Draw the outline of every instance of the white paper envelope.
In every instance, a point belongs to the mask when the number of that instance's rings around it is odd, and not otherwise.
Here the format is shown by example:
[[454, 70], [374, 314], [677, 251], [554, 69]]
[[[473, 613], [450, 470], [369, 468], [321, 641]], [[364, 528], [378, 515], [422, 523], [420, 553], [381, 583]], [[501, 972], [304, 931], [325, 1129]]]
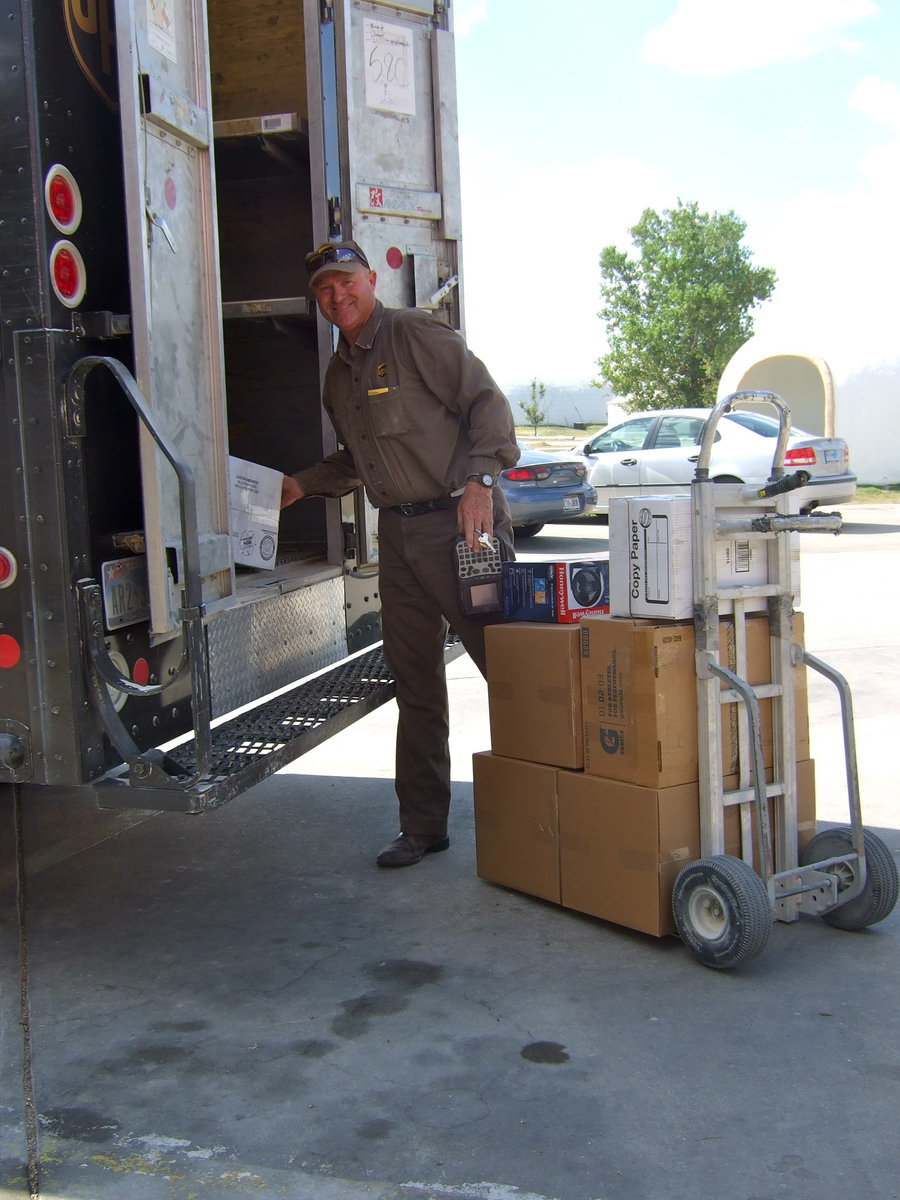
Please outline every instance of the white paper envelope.
[[230, 488], [230, 527], [232, 536], [234, 561], [237, 565], [271, 570], [275, 567], [283, 474], [280, 471], [231, 456], [229, 460]]

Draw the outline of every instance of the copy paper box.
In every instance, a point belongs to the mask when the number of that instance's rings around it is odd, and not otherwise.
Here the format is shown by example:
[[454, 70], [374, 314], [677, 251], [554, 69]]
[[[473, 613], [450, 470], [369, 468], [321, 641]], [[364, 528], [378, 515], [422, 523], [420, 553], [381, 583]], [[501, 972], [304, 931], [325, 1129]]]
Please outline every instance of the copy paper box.
[[545, 562], [515, 561], [504, 563], [502, 569], [503, 614], [507, 621], [536, 621], [556, 623], [575, 623], [584, 615], [609, 612], [609, 566], [608, 555], [596, 559], [575, 561], [559, 560]]
[[280, 471], [231, 456], [229, 460], [230, 494], [230, 525], [233, 547], [233, 559], [237, 565], [271, 570], [275, 567], [283, 475]]
[[[609, 535], [611, 570], [610, 612], [614, 615], [678, 620], [692, 617], [694, 602], [692, 496], [613, 497], [609, 506]], [[769, 583], [768, 540], [737, 533], [715, 539], [716, 579], [719, 588], [757, 587]], [[792, 534], [792, 579], [788, 582], [795, 597], [799, 595], [799, 540]], [[716, 509], [717, 518], [754, 516], [753, 507]], [[722, 599], [720, 613], [733, 611], [730, 602]], [[765, 598], [759, 598], [758, 607], [765, 608]]]
[[[568, 771], [557, 772], [561, 897], [564, 906], [659, 937], [676, 932], [671, 909], [671, 896], [676, 877], [683, 867], [701, 857], [699, 787], [695, 782], [657, 790]], [[815, 828], [814, 763], [806, 761], [797, 764], [798, 815], [798, 843], [802, 850]], [[740, 813], [735, 806], [725, 812], [725, 852], [740, 857]], [[737, 786], [737, 777], [727, 777], [722, 783], [731, 790]]]
[[[693, 624], [598, 616], [581, 621], [582, 697], [584, 724], [584, 769], [591, 774], [657, 789], [699, 780], [697, 696]], [[765, 615], [745, 620], [748, 683], [759, 685], [771, 681], [771, 640]], [[805, 667], [793, 669], [795, 713], [796, 758], [809, 758], [809, 724]], [[739, 707], [730, 704], [721, 706], [722, 775], [738, 770]], [[735, 670], [735, 633], [733, 621], [725, 617], [719, 623], [720, 663]], [[765, 765], [771, 765], [773, 758], [772, 699], [760, 700], [762, 742]], [[794, 640], [803, 643], [803, 614], [794, 614]]]
[[559, 854], [557, 812], [557, 770], [552, 767], [486, 753], [473, 755], [473, 778], [477, 873], [479, 877], [556, 903], [560, 902]]
[[583, 767], [583, 736], [580, 633], [578, 626], [535, 623], [492, 624], [485, 629], [488, 700], [492, 751], [509, 757], [574, 768]]

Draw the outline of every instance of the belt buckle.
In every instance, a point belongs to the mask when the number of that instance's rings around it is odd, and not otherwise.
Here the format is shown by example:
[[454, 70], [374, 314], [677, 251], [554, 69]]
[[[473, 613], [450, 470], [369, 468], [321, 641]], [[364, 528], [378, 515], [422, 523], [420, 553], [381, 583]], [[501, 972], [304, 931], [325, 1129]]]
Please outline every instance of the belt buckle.
[[398, 506], [401, 515], [408, 516], [416, 515], [420, 505], [413, 503], [404, 503]]

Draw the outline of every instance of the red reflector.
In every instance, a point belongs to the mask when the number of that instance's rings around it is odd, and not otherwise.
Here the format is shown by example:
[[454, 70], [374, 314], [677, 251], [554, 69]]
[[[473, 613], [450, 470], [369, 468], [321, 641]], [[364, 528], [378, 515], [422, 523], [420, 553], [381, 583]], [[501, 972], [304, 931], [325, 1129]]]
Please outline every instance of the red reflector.
[[83, 208], [80, 190], [74, 177], [66, 167], [56, 164], [49, 169], [45, 181], [45, 201], [49, 215], [55, 226], [64, 234], [71, 234], [77, 229], [81, 221]]
[[21, 656], [21, 649], [18, 642], [11, 635], [5, 634], [0, 634], [0, 668], [9, 668], [15, 666]]
[[63, 249], [57, 255], [54, 261], [54, 276], [58, 289], [65, 299], [70, 299], [77, 293], [79, 285], [79, 274], [76, 260], [70, 251]]
[[57, 174], [51, 179], [48, 190], [48, 197], [51, 213], [63, 227], [70, 227], [75, 211], [75, 202], [72, 190], [67, 181]]
[[17, 576], [17, 563], [14, 555], [3, 547], [0, 547], [0, 588], [10, 586]]
[[149, 684], [150, 674], [149, 664], [145, 658], [141, 657], [135, 661], [132, 673], [133, 681], [139, 684], [144, 685]]
[[785, 464], [793, 466], [815, 465], [816, 461], [816, 451], [811, 447], [800, 447], [787, 450], [785, 457]]
[[53, 248], [50, 259], [51, 279], [56, 294], [60, 301], [68, 307], [73, 308], [80, 304], [86, 289], [86, 273], [83, 259], [79, 251], [70, 241], [59, 241]]

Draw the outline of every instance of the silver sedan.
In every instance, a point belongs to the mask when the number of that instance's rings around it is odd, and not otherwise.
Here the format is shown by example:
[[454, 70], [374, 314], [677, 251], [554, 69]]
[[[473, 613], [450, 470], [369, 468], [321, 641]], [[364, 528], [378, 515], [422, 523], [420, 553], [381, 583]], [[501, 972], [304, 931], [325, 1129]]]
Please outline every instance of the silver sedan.
[[[578, 449], [587, 463], [587, 478], [598, 494], [592, 513], [608, 514], [609, 499], [615, 495], [687, 494], [699, 455], [699, 443], [710, 409], [686, 408], [638, 413], [603, 431]], [[721, 416], [711, 454], [710, 477], [722, 482], [765, 483], [771, 472], [779, 424], [777, 419], [764, 413], [735, 409]], [[852, 501], [858, 481], [850, 469], [848, 448], [844, 439], [819, 437], [793, 427], [785, 455], [785, 471], [806, 470], [813, 478], [795, 493], [800, 511]]]

